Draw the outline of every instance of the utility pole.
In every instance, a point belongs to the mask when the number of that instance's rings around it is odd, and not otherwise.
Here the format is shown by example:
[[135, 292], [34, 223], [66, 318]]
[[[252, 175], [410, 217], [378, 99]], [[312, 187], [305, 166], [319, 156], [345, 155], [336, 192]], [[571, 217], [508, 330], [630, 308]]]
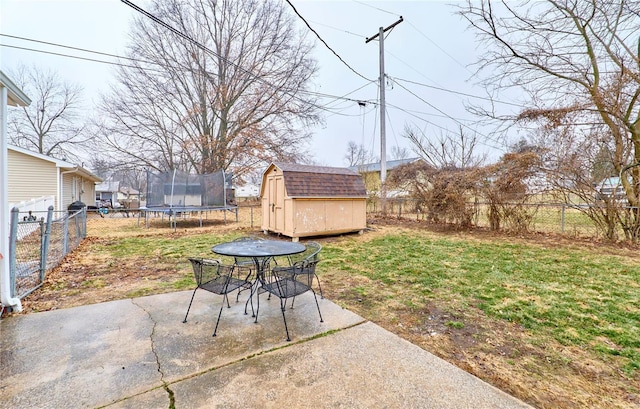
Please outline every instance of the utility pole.
[[379, 79], [380, 93], [380, 135], [381, 153], [380, 157], [381, 205], [383, 214], [386, 214], [386, 176], [387, 172], [386, 163], [386, 132], [385, 111], [386, 107], [385, 102], [385, 80], [384, 57], [384, 33], [392, 29], [403, 21], [403, 17], [401, 16], [398, 20], [386, 28], [380, 27], [378, 33], [366, 39], [365, 44], [379, 37], [379, 65], [380, 75]]

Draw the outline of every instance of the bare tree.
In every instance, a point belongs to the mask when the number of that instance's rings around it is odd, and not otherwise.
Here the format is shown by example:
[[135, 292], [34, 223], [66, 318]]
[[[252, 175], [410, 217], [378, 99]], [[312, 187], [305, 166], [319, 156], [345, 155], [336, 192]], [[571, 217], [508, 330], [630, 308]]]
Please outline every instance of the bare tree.
[[363, 165], [372, 162], [374, 162], [376, 158], [362, 145], [358, 145], [353, 141], [348, 141], [347, 152], [344, 158], [347, 163], [349, 167], [359, 165]]
[[475, 210], [472, 201], [476, 198], [482, 183], [483, 172], [481, 166], [486, 156], [477, 152], [478, 141], [475, 134], [470, 136], [465, 133], [461, 126], [458, 134], [441, 134], [437, 136], [430, 136], [408, 125], [404, 129], [404, 136], [409, 139], [414, 149], [424, 161], [422, 164], [418, 163], [403, 166], [395, 170], [390, 182], [391, 187], [409, 183], [410, 189], [420, 211], [427, 216], [428, 220], [437, 223], [449, 223], [461, 226], [471, 226]]
[[11, 130], [10, 135], [10, 140], [14, 145], [43, 154], [59, 158], [76, 159], [82, 147], [88, 140], [84, 131], [84, 120], [80, 114], [82, 88], [78, 86], [62, 81], [56, 72], [34, 66], [30, 68], [21, 65], [12, 75], [16, 83], [32, 100], [32, 104], [19, 110], [12, 110], [9, 115], [8, 124]]
[[406, 159], [408, 159], [411, 155], [411, 151], [405, 147], [401, 147], [396, 145], [397, 146], [392, 146], [391, 153], [391, 158], [395, 160]]
[[[594, 175], [595, 162], [602, 166], [601, 146], [606, 146], [615, 175], [620, 176], [628, 204], [634, 207], [633, 216], [625, 218], [623, 228], [629, 238], [638, 239], [640, 232], [640, 218], [637, 209], [640, 204], [640, 166], [633, 166], [640, 162], [640, 65], [638, 29], [640, 22], [640, 2], [636, 0], [605, 1], [593, 0], [557, 0], [512, 2], [484, 0], [470, 0], [459, 10], [479, 37], [485, 51], [479, 61], [479, 75], [487, 74], [485, 84], [492, 95], [500, 91], [515, 89], [528, 95], [532, 105], [515, 116], [501, 118], [508, 122], [538, 125], [538, 133], [545, 137], [554, 137], [560, 144], [549, 148], [554, 149], [557, 166], [551, 169], [558, 181], [578, 176]], [[577, 167], [565, 175], [565, 163], [572, 163]], [[580, 159], [571, 156], [582, 151], [591, 153]], [[598, 180], [589, 180], [584, 184], [593, 186]], [[575, 186], [581, 180], [575, 180], [565, 186]]]
[[307, 91], [310, 80], [316, 71], [316, 65], [311, 56], [311, 47], [294, 27], [294, 21], [280, 2], [251, 0], [153, 0], [150, 9], [151, 18], [142, 15], [135, 20], [127, 54], [132, 60], [119, 70], [119, 83], [101, 105], [106, 118], [101, 124], [103, 139], [112, 151], [124, 155], [125, 159], [159, 170], [175, 168], [200, 173], [231, 169], [237, 174], [244, 173], [259, 163], [275, 160], [295, 160], [303, 149], [307, 136], [306, 127], [318, 120], [314, 99]]
[[415, 150], [428, 164], [435, 168], [474, 168], [480, 165], [484, 162], [486, 155], [477, 153], [478, 140], [475, 134], [470, 136], [465, 133], [461, 126], [457, 135], [451, 134], [441, 134], [438, 136], [429, 136], [411, 126], [405, 126], [404, 135], [412, 144]]

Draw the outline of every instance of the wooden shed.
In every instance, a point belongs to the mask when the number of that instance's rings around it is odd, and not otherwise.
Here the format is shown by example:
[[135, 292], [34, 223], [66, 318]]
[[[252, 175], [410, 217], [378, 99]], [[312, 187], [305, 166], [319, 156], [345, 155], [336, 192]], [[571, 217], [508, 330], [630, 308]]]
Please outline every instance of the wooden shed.
[[311, 166], [295, 164], [273, 163], [263, 173], [260, 194], [262, 205], [262, 230], [266, 232], [275, 232], [291, 237], [296, 240], [300, 237], [337, 234], [364, 230], [366, 226], [366, 202], [367, 196], [364, 183], [361, 175], [346, 168]]

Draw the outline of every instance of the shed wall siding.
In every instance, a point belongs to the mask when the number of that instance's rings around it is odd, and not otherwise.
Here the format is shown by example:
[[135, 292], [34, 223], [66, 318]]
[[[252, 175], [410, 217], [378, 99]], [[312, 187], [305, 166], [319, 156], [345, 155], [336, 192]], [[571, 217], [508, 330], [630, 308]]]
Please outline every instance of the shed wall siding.
[[55, 164], [27, 155], [12, 150], [8, 150], [8, 198], [10, 203], [15, 203], [26, 201], [44, 196], [53, 196], [57, 198], [57, 168]]
[[292, 237], [300, 237], [316, 235], [331, 234], [363, 230], [366, 228], [366, 200], [358, 199], [307, 200], [301, 199], [295, 199], [292, 214], [294, 219], [292, 223], [294, 227], [291, 230], [283, 233]]
[[291, 233], [297, 235], [315, 233], [313, 232], [321, 233], [327, 231], [326, 208], [326, 202], [321, 200], [317, 201], [311, 200], [297, 200], [295, 208], [291, 213], [295, 227]]

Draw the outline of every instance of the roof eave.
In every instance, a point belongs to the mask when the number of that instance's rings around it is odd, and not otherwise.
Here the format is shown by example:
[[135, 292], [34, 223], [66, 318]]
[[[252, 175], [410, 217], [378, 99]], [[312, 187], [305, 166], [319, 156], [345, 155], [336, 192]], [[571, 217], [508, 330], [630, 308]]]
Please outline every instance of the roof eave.
[[8, 99], [7, 104], [13, 106], [26, 106], [30, 105], [31, 101], [29, 97], [10, 79], [0, 70], [0, 86], [7, 88], [7, 93]]

